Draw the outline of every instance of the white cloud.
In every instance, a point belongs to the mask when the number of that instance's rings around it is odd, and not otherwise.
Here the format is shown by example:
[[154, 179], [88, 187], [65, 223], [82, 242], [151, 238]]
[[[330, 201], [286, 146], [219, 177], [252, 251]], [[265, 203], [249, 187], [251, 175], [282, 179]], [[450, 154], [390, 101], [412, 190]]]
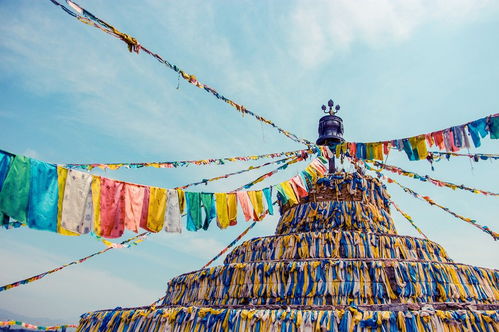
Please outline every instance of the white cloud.
[[420, 0], [405, 0], [399, 1], [379, 0], [357, 1], [340, 0], [330, 1], [326, 0], [312, 2], [299, 0], [290, 12], [287, 22], [290, 46], [295, 51], [291, 52], [303, 65], [312, 67], [321, 64], [336, 54], [347, 51], [355, 42], [366, 43], [373, 47], [394, 41], [402, 41], [410, 37], [418, 27], [426, 23], [436, 22], [450, 24], [471, 21], [491, 7], [497, 8], [497, 4], [487, 0], [461, 0], [457, 1], [443, 0], [432, 1]]
[[[175, 73], [143, 54], [127, 54], [125, 45], [111, 37], [65, 16], [55, 8], [49, 7], [43, 10], [51, 10], [47, 16], [39, 15], [38, 8], [26, 6], [19, 8], [19, 14], [15, 16], [0, 15], [5, 24], [0, 27], [0, 33], [6, 37], [0, 40], [0, 45], [5, 51], [0, 54], [0, 68], [7, 73], [15, 68], [16, 73], [29, 92], [44, 96], [55, 95], [70, 98], [68, 111], [49, 115], [72, 126], [79, 124], [108, 133], [111, 137], [126, 141], [133, 148], [158, 154], [168, 152], [172, 154], [189, 152], [186, 147], [196, 146], [197, 151], [210, 151], [214, 145], [205, 138], [212, 133], [212, 128], [217, 130], [217, 137], [224, 143], [224, 137], [230, 137], [232, 150], [244, 149], [244, 139], [240, 138], [241, 128], [253, 119], [238, 122], [238, 126], [223, 126], [224, 120], [239, 117], [227, 104], [218, 102], [201, 90], [181, 80], [180, 91], [175, 89], [177, 78]], [[235, 60], [228, 41], [213, 31], [216, 17], [210, 6], [185, 5], [192, 22], [204, 20], [203, 33], [199, 34], [199, 27], [194, 25], [178, 26], [178, 16], [162, 6], [157, 12], [168, 13], [164, 25], [159, 17], [154, 21], [160, 24], [157, 28], [169, 31], [177, 35], [176, 39], [197, 47], [204, 52], [193, 52], [197, 60], [202, 59], [221, 69], [220, 75], [228, 80], [227, 87], [239, 86], [240, 78], [233, 68]], [[146, 46], [161, 53], [161, 40]], [[207, 104], [218, 104], [215, 112], [204, 112]], [[184, 69], [194, 74], [203, 73], [202, 69], [194, 67]], [[244, 88], [251, 88], [251, 80], [245, 80]], [[185, 135], [186, 122], [190, 129], [189, 135]], [[61, 19], [51, 20], [52, 15]], [[190, 59], [187, 53], [186, 67]]]

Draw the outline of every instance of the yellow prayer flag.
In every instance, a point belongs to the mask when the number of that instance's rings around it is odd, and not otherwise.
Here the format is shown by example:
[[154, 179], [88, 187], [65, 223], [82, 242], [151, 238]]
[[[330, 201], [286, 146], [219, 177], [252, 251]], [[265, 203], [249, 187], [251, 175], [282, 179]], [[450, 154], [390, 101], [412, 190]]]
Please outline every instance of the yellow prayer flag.
[[148, 211], [147, 224], [147, 228], [152, 232], [159, 232], [163, 228], [166, 209], [166, 190], [162, 188], [154, 187], [150, 187], [149, 207]]
[[225, 193], [215, 193], [216, 210], [217, 218], [217, 224], [219, 228], [224, 229], [228, 227], [229, 225], [228, 207], [227, 204], [227, 194]]

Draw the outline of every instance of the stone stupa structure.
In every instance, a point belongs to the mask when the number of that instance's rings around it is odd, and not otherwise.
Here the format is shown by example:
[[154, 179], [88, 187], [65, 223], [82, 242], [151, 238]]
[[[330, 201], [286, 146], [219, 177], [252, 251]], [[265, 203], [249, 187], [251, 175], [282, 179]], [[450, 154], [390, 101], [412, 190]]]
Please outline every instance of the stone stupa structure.
[[390, 212], [390, 199], [385, 187], [378, 179], [367, 176], [359, 170], [353, 173], [334, 172], [308, 185], [311, 189], [308, 196], [293, 204], [280, 197], [281, 216], [275, 235], [251, 239], [238, 246], [226, 257], [223, 265], [187, 273], [169, 280], [165, 298], [158, 307], [120, 308], [83, 314], [78, 331], [422, 331], [499, 331], [499, 271], [454, 262], [440, 245], [429, 240], [397, 234]]

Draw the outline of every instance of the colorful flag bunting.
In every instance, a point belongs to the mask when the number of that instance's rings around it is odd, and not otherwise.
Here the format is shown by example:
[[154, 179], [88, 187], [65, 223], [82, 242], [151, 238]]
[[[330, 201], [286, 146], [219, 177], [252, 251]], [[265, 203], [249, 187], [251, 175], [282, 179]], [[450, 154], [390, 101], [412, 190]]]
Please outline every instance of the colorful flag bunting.
[[[168, 232], [181, 232], [181, 214], [187, 204], [187, 220], [186, 227], [190, 232], [208, 228], [213, 219], [217, 217], [217, 225], [221, 228], [236, 225], [238, 199], [247, 220], [261, 221], [267, 210], [273, 214], [271, 191], [273, 186], [254, 191], [244, 190], [292, 164], [305, 159], [306, 155], [290, 157], [271, 163], [283, 163], [278, 168], [229, 193], [212, 193], [186, 192], [179, 188], [167, 189], [128, 183], [79, 171], [0, 151], [0, 180], [4, 173], [6, 181], [0, 182], [0, 212], [9, 218], [27, 225], [31, 228], [50, 230], [65, 235], [77, 235], [91, 233], [104, 238], [117, 238], [122, 236], [125, 230], [136, 232], [141, 228], [151, 232], [158, 232], [163, 229]], [[278, 185], [285, 188], [284, 194], [293, 200], [307, 195], [307, 184], [301, 179], [316, 178], [325, 173], [327, 159], [319, 157], [297, 176]]]

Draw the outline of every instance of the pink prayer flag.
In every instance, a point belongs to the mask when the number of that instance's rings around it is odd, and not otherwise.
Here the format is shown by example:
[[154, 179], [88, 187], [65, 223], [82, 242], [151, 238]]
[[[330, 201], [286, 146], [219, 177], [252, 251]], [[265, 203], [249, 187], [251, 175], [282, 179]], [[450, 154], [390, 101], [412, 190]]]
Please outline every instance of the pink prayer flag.
[[137, 233], [139, 229], [143, 208], [144, 199], [145, 191], [145, 187], [133, 184], [126, 183], [124, 187], [124, 205], [125, 213], [124, 224], [126, 229]]
[[101, 227], [101, 233], [103, 237], [110, 238], [116, 238], [121, 236], [124, 231], [124, 183], [103, 177], [101, 180], [101, 198], [100, 205]]
[[249, 221], [253, 216], [253, 210], [250, 199], [246, 191], [240, 191], [236, 192], [238, 200], [243, 212], [246, 221]]

